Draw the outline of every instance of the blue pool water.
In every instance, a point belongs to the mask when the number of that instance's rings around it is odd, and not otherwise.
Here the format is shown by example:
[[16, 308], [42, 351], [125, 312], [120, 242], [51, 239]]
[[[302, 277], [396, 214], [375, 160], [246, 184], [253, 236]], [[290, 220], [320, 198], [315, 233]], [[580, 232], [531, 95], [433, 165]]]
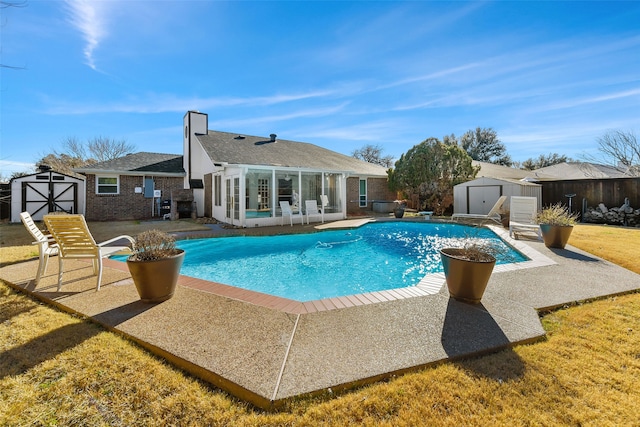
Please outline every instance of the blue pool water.
[[300, 301], [305, 301], [391, 289], [416, 285], [425, 275], [442, 271], [439, 248], [460, 246], [465, 238], [489, 240], [503, 247], [505, 254], [498, 259], [496, 263], [520, 262], [528, 259], [506, 244], [489, 229], [468, 227], [464, 225], [422, 222], [380, 222], [368, 224], [357, 229], [324, 231], [316, 233], [272, 236], [211, 238], [179, 241], [178, 246], [186, 251], [181, 274]]

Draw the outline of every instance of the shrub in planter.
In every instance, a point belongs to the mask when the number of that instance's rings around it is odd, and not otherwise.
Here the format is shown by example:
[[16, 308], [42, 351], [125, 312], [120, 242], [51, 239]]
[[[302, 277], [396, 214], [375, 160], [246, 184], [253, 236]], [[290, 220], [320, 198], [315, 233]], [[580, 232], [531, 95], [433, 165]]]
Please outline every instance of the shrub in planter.
[[577, 214], [570, 213], [560, 202], [545, 208], [537, 214], [535, 220], [540, 225], [541, 233], [546, 247], [564, 249], [567, 243], [573, 228], [577, 221]]
[[476, 304], [480, 302], [486, 288], [496, 262], [496, 255], [501, 252], [500, 248], [491, 244], [476, 243], [474, 239], [468, 239], [466, 244], [459, 248], [444, 248], [440, 250], [441, 258], [448, 288], [451, 297], [459, 301]]
[[175, 247], [175, 239], [170, 235], [159, 230], [150, 230], [139, 234], [134, 240], [132, 247], [133, 254], [127, 260], [128, 267], [142, 301], [147, 302], [161, 302], [173, 297], [184, 257], [184, 251]]
[[496, 261], [495, 257], [485, 253], [478, 252], [472, 258], [464, 248], [443, 248], [440, 252], [447, 284], [449, 291], [451, 297], [457, 300], [476, 304], [480, 302], [487, 285]]

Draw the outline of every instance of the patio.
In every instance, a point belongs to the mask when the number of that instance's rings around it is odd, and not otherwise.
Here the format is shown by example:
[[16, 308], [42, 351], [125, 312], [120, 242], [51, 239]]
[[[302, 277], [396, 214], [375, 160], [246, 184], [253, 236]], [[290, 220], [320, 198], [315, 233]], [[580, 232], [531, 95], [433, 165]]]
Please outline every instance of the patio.
[[571, 247], [564, 250], [549, 250], [539, 241], [513, 242], [540, 254], [540, 259], [551, 260], [546, 265], [527, 269], [495, 271], [481, 305], [473, 306], [450, 300], [445, 285], [430, 295], [413, 295], [398, 291], [393, 299], [381, 295], [361, 295], [340, 306], [325, 304], [285, 303], [271, 297], [183, 277], [174, 298], [156, 306], [141, 303], [124, 264], [106, 260], [102, 290], [95, 293], [95, 278], [86, 264], [69, 262], [62, 293], [56, 293], [57, 264], [54, 260], [38, 286], [33, 288], [37, 259], [0, 268], [1, 279], [65, 310], [85, 315], [108, 328], [129, 337], [144, 347], [197, 376], [262, 408], [275, 407], [284, 399], [299, 395], [356, 386], [448, 360], [473, 356], [544, 338], [537, 311], [581, 301], [640, 289], [639, 275]]

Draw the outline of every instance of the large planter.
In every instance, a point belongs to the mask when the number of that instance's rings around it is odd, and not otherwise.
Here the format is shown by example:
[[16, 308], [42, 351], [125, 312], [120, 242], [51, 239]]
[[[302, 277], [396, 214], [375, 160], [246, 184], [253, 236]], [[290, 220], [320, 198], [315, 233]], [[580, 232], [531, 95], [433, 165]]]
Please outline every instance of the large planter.
[[395, 218], [403, 218], [405, 211], [406, 210], [402, 207], [398, 208], [395, 208], [394, 210], [394, 214]]
[[464, 302], [476, 304], [480, 302], [489, 280], [496, 262], [495, 257], [487, 254], [488, 261], [467, 260], [464, 255], [465, 250], [458, 248], [442, 248], [440, 252], [447, 284], [450, 296], [455, 299]]
[[572, 225], [565, 225], [567, 226], [560, 225], [540, 224], [541, 232], [545, 246], [551, 248], [557, 248], [564, 249], [568, 241], [572, 231], [573, 227]]
[[158, 260], [150, 261], [135, 261], [127, 260], [128, 267], [140, 297], [143, 302], [156, 303], [167, 300], [173, 296], [185, 254], [184, 250], [180, 250], [179, 254]]

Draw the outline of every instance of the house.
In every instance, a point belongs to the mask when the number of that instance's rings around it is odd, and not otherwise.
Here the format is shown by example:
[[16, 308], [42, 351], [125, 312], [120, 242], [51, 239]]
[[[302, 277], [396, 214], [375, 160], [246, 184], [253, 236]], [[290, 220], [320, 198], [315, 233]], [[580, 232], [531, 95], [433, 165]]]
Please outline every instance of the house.
[[185, 173], [182, 163], [183, 159], [181, 155], [141, 152], [94, 164], [88, 167], [73, 169], [77, 172], [86, 175], [86, 199], [85, 216], [89, 221], [143, 219], [161, 216], [163, 207], [162, 202], [171, 198], [172, 191], [183, 190]]
[[371, 209], [373, 200], [388, 200], [396, 197], [388, 190], [386, 168], [369, 163], [308, 143], [279, 139], [276, 134], [270, 134], [269, 138], [208, 130], [208, 115], [190, 110], [184, 117], [184, 168], [186, 172], [185, 187], [193, 190], [198, 216], [206, 216], [235, 225], [249, 227], [280, 224], [282, 220], [279, 202], [289, 202], [295, 211], [302, 211], [306, 200], [315, 200], [323, 210], [325, 220], [337, 220], [346, 218], [347, 214]]
[[280, 139], [274, 133], [267, 137], [254, 136], [209, 130], [207, 114], [189, 110], [184, 117], [183, 154], [138, 153], [74, 170], [87, 176], [86, 218], [90, 220], [142, 219], [168, 215], [172, 218], [187, 216], [210, 217], [236, 226], [249, 227], [282, 224], [281, 202], [289, 202], [295, 213], [304, 213], [305, 200], [315, 200], [324, 213], [324, 220], [345, 219], [347, 214], [371, 209], [373, 200], [393, 200], [396, 196], [388, 190], [386, 169], [312, 144]]

